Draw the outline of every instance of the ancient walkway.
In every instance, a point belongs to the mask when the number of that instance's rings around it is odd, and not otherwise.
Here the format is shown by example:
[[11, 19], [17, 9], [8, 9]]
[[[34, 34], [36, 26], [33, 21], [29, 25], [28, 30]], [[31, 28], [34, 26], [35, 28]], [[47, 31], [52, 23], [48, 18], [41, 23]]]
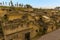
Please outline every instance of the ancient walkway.
[[59, 29], [55, 31], [47, 34], [39, 38], [38, 40], [60, 40], [60, 29]]

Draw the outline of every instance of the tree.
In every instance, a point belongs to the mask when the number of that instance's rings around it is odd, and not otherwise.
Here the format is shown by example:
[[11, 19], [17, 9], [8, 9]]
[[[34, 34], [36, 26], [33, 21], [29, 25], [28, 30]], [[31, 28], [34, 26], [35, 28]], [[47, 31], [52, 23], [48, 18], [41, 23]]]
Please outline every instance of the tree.
[[7, 5], [7, 2], [4, 3]]
[[32, 8], [32, 6], [28, 4], [27, 4], [23, 7], [28, 8]]
[[21, 7], [21, 4], [19, 4], [19, 7]]
[[23, 7], [23, 4], [19, 4], [19, 7]]
[[19, 6], [17, 1], [17, 8]]
[[10, 3], [9, 1], [9, 5], [10, 7]]
[[12, 7], [13, 7], [13, 3], [12, 0], [10, 2]]
[[17, 6], [15, 3], [15, 8]]
[[2, 3], [0, 3], [0, 6], [2, 6]]
[[3, 4], [4, 6], [4, 2], [3, 0]]

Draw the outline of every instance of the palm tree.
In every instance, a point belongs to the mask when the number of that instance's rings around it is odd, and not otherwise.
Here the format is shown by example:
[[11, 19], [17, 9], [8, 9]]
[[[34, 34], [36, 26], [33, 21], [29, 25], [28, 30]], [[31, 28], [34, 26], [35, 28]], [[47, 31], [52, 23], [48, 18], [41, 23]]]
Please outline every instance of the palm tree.
[[7, 5], [7, 2], [4, 3]]
[[17, 1], [17, 8], [19, 6]]
[[10, 3], [9, 1], [9, 5], [10, 7]]
[[12, 0], [10, 0], [10, 3], [13, 8], [13, 4]]
[[17, 6], [15, 3], [15, 8]]
[[3, 4], [4, 6], [4, 2], [3, 0]]
[[23, 4], [21, 4], [21, 7], [23, 7]]

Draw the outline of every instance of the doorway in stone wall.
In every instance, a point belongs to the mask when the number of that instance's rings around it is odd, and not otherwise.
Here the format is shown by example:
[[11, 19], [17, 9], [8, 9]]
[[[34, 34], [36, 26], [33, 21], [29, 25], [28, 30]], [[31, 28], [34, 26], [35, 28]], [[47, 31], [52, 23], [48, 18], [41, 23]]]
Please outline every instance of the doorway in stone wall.
[[30, 40], [30, 32], [29, 32], [25, 34], [25, 40]]

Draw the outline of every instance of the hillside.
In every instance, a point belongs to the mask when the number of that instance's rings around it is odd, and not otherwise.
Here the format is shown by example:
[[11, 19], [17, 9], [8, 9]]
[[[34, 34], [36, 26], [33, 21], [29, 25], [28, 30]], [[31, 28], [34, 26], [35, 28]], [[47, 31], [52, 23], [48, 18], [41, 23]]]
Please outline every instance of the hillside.
[[[8, 7], [8, 6], [0, 6], [0, 20], [3, 23], [2, 25], [4, 25], [4, 22], [7, 25], [4, 27], [7, 30], [8, 29], [10, 31], [10, 28], [12, 30], [12, 29], [16, 29], [18, 25], [26, 27], [24, 26], [33, 27], [33, 30], [35, 30], [37, 33], [38, 36], [44, 35], [44, 34], [49, 33], [57, 29], [60, 28], [60, 10], [56, 10], [56, 9], [38, 9], [38, 8]], [[8, 26], [11, 26], [11, 27]], [[12, 26], [11, 25], [12, 25]], [[5, 27], [6, 27], [6, 28]], [[8, 28], [9, 28], [9, 29]], [[19, 28], [18, 28], [19, 29]], [[36, 30], [37, 29], [37, 30]], [[11, 31], [12, 32], [12, 31]], [[8, 32], [7, 33], [8, 33]]]

